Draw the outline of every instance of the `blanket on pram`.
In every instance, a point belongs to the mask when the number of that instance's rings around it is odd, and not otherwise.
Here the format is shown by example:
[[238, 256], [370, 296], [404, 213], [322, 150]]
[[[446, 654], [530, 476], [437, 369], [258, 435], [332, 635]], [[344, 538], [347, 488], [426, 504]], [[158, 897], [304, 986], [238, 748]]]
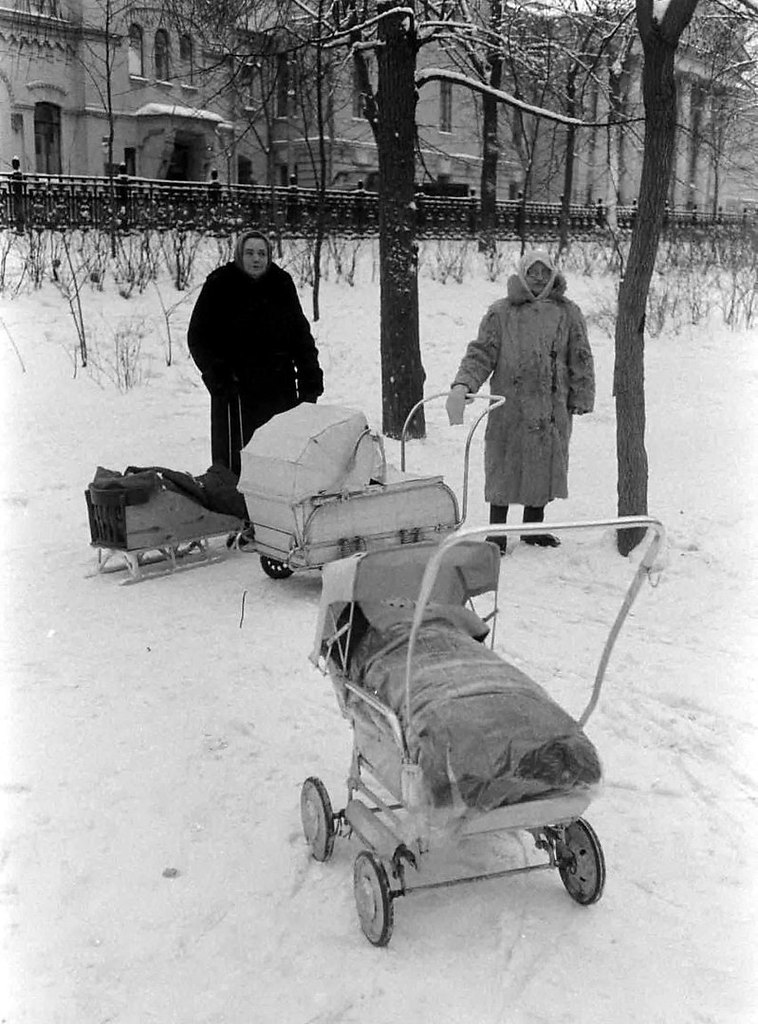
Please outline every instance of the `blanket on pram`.
[[601, 767], [596, 750], [577, 723], [535, 681], [480, 642], [488, 627], [467, 608], [429, 605], [414, 645], [410, 705], [411, 723], [406, 720], [406, 661], [413, 608], [389, 602], [382, 608], [366, 608], [360, 639], [353, 645], [348, 665], [350, 680], [372, 691], [396, 712], [403, 726], [412, 755], [421, 766], [428, 797], [435, 808], [463, 805], [484, 812], [501, 806], [564, 793], [601, 782]]

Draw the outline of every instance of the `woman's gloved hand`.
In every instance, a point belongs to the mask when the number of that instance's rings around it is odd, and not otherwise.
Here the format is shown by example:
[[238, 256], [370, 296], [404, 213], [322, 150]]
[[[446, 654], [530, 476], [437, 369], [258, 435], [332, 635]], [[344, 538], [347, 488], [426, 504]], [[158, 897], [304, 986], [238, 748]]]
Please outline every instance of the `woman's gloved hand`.
[[446, 401], [446, 409], [450, 425], [455, 425], [462, 424], [465, 406], [467, 402], [472, 400], [468, 396], [468, 391], [465, 385], [457, 384], [452, 387]]

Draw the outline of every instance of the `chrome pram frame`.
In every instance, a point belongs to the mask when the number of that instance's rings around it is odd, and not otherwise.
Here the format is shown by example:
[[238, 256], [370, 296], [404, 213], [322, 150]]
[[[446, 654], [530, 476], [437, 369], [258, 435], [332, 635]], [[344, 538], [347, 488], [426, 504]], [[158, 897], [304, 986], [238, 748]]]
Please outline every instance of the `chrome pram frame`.
[[[331, 857], [336, 836], [356, 835], [367, 848], [359, 852], [354, 863], [354, 890], [359, 920], [366, 938], [376, 946], [388, 944], [394, 925], [394, 902], [398, 897], [430, 889], [556, 868], [570, 896], [581, 905], [594, 904], [602, 895], [605, 879], [605, 865], [601, 844], [592, 828], [581, 816], [598, 792], [590, 788], [573, 790], [567, 794], [513, 804], [488, 811], [464, 813], [447, 826], [435, 827], [421, 799], [421, 769], [412, 759], [402, 722], [394, 710], [347, 678], [348, 646], [355, 608], [354, 602], [344, 623], [334, 620], [334, 630], [326, 647], [317, 645], [312, 658], [323, 673], [331, 675], [341, 712], [351, 723], [354, 738], [345, 809], [334, 812], [326, 787], [317, 776], [307, 778], [301, 791], [301, 815], [305, 836], [315, 860], [324, 861]], [[508, 833], [525, 830], [544, 859], [537, 863], [434, 881], [408, 882], [410, 869], [418, 869], [423, 855], [440, 845], [461, 841], [486, 833]], [[597, 705], [614, 645], [644, 580], [660, 571], [659, 556], [666, 532], [659, 520], [645, 515], [551, 524], [551, 532], [646, 529], [646, 546], [603, 647], [589, 700], [577, 722], [583, 728]], [[465, 528], [434, 546], [421, 578], [408, 643], [405, 676], [406, 721], [410, 722], [410, 701], [415, 649], [421, 624], [442, 565], [456, 547], [493, 538], [544, 532], [544, 524]], [[491, 610], [483, 618], [490, 626], [490, 645], [494, 647], [498, 608], [496, 581]], [[366, 774], [390, 797], [385, 797], [364, 781]], [[321, 613], [319, 627], [323, 633], [324, 617]], [[338, 571], [349, 571], [346, 562]]]

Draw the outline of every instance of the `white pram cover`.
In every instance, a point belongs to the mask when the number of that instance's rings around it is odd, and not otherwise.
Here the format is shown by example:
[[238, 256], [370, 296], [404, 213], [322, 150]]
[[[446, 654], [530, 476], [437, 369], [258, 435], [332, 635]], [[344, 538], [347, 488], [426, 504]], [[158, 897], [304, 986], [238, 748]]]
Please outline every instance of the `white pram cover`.
[[258, 429], [241, 453], [241, 470], [239, 489], [243, 494], [261, 492], [293, 504], [313, 495], [358, 491], [382, 473], [381, 441], [370, 431], [365, 415], [357, 410], [339, 406], [304, 403], [275, 417]]

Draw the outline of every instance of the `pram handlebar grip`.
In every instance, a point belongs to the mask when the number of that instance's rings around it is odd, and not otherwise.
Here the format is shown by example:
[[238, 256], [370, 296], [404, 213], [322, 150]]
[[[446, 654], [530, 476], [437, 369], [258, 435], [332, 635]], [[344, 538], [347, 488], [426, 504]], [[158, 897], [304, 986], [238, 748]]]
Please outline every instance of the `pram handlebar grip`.
[[[465, 522], [467, 513], [470, 452], [473, 436], [480, 422], [495, 409], [505, 404], [505, 397], [493, 394], [477, 394], [469, 393], [466, 399], [485, 401], [488, 405], [474, 420], [467, 434], [464, 450], [464, 459], [461, 504], [461, 518], [457, 525], [460, 526]], [[401, 432], [400, 443], [400, 468], [403, 473], [406, 469], [406, 440], [407, 430], [415, 414], [424, 404], [440, 398], [447, 398], [449, 392], [445, 391], [428, 396], [416, 403], [408, 413]]]
[[[665, 529], [660, 520], [647, 516], [628, 516], [606, 519], [550, 524], [550, 532], [582, 531], [613, 528], [617, 530], [637, 528], [644, 528], [651, 532], [652, 536], [628, 588], [604, 646], [596, 674], [590, 699], [577, 723], [583, 727], [596, 706], [611, 653], [620, 630], [630, 610], [644, 579], [655, 567], [659, 552], [665, 537]], [[522, 524], [515, 525], [489, 525], [461, 530], [443, 540], [430, 559], [425, 568], [414, 613], [409, 637], [406, 664], [406, 721], [411, 722], [411, 705], [410, 701], [412, 661], [417, 634], [439, 570], [447, 552], [453, 547], [466, 541], [481, 540], [514, 534], [523, 535], [544, 533], [544, 523]]]

